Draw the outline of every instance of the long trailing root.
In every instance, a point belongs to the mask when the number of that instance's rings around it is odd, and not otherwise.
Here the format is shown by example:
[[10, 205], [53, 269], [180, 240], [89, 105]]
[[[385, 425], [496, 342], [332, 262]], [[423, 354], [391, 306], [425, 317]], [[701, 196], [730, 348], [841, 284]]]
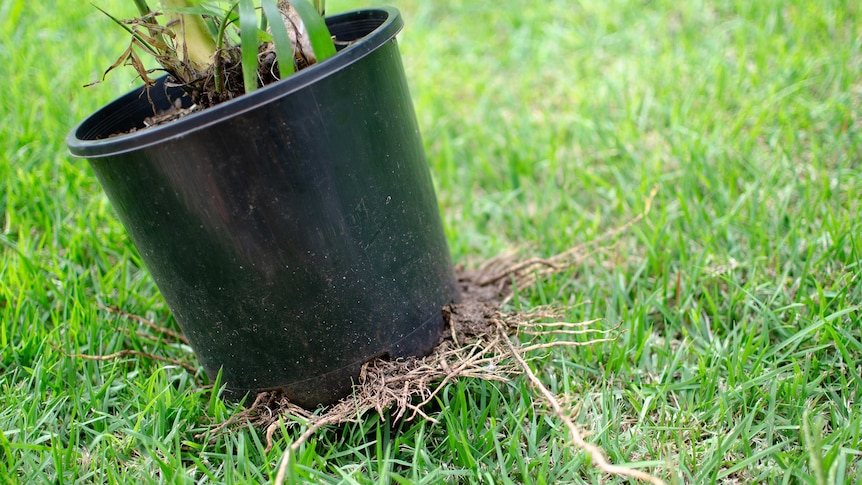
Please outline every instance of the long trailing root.
[[[133, 333], [137, 337], [159, 344], [167, 342], [178, 344], [189, 345], [186, 337], [177, 331], [161, 326], [148, 319], [122, 310], [114, 306], [106, 306], [100, 303], [99, 307], [103, 310], [120, 316], [142, 325], [148, 329], [155, 332], [155, 334], [139, 330], [135, 330], [125, 326], [122, 330], [129, 334]], [[108, 354], [100, 355], [77, 353], [68, 353], [57, 349], [69, 358], [97, 361], [110, 361], [127, 357], [137, 357], [167, 363], [181, 367], [193, 375], [198, 375], [200, 368], [178, 359], [158, 355], [148, 352], [132, 349], [124, 349]]]
[[506, 292], [507, 287], [511, 291], [510, 283], [514, 282], [518, 287], [530, 287], [543, 277], [564, 271], [577, 266], [596, 254], [607, 250], [609, 242], [643, 220], [649, 213], [658, 189], [654, 187], [646, 200], [644, 210], [621, 226], [602, 234], [594, 239], [571, 248], [549, 258], [531, 258], [524, 261], [519, 261], [517, 252], [511, 252], [492, 259], [480, 266], [476, 272], [476, 281], [481, 286], [489, 286], [496, 285], [504, 296], [503, 302], [508, 301], [512, 294]]
[[122, 310], [115, 306], [107, 306], [99, 303], [100, 308], [110, 313], [116, 314], [134, 321], [138, 322], [160, 334], [164, 335], [184, 344], [188, 345], [189, 343], [188, 339], [182, 334], [178, 332], [157, 324], [151, 320], [145, 318]]
[[63, 352], [68, 358], [77, 358], [85, 360], [104, 361], [109, 361], [130, 356], [134, 356], [157, 361], [169, 363], [173, 365], [180, 366], [194, 376], [198, 369], [189, 364], [176, 359], [156, 355], [141, 351], [129, 349], [125, 349], [106, 355], [94, 355], [77, 353], [71, 354]]
[[[524, 357], [527, 349], [517, 347], [507, 338], [502, 339], [508, 348], [510, 355], [517, 363], [531, 384], [541, 395], [550, 406], [555, 416], [566, 425], [573, 444], [590, 455], [593, 465], [606, 473], [621, 476], [626, 476], [658, 485], [665, 485], [664, 481], [648, 473], [639, 470], [617, 466], [608, 462], [600, 448], [595, 445], [586, 442], [576, 425], [565, 411], [557, 398], [541, 381], [532, 370]], [[506, 322], [495, 320], [499, 334], [505, 335], [507, 328]]]

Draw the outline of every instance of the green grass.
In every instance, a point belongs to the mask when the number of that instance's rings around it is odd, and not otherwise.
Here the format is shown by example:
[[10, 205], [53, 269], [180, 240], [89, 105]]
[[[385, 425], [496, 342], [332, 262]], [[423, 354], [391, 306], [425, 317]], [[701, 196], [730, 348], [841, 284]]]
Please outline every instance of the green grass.
[[[570, 406], [578, 423], [615, 463], [630, 463], [675, 483], [862, 483], [862, 162], [862, 4], [855, 1], [521, 1], [503, 2], [391, 0], [407, 17], [400, 42], [454, 258], [470, 265], [515, 247], [546, 256], [600, 237], [644, 211], [651, 190], [658, 190], [647, 217], [572, 270], [520, 291], [515, 306], [569, 305], [569, 321], [603, 318], [603, 326], [625, 329], [617, 342], [553, 351], [531, 361], [540, 378]], [[104, 354], [131, 348], [193, 363], [188, 348], [136, 335], [137, 323], [100, 309], [99, 302], [173, 326], [171, 316], [87, 165], [66, 155], [64, 137], [71, 125], [129, 88], [130, 73], [113, 73], [104, 84], [83, 90], [125, 49], [122, 31], [87, 3], [0, 0], [0, 154], [0, 349], [0, 483], [266, 482], [272, 479], [286, 440], [266, 454], [261, 430], [241, 429], [212, 442], [194, 437], [240, 409], [214, 398], [206, 380], [173, 365], [132, 357], [106, 362], [82, 361], [66, 354]], [[447, 386], [429, 411], [441, 424], [391, 422], [369, 415], [363, 422], [324, 429], [299, 450], [288, 479], [329, 483], [598, 483], [602, 478], [585, 456], [567, 447], [565, 429], [537, 403], [523, 378], [502, 385], [464, 380]], [[110, 0], [98, 4], [119, 17], [134, 15], [133, 3]], [[329, 13], [366, 5], [358, 0], [329, 1]]]

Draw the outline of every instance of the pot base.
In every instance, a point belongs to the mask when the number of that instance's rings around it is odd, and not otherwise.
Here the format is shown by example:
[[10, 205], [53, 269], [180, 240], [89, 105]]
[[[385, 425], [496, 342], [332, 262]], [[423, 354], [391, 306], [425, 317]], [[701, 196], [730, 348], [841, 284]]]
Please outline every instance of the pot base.
[[261, 389], [225, 389], [226, 397], [238, 400], [245, 396], [270, 391], [280, 391], [293, 403], [307, 409], [334, 404], [346, 396], [350, 396], [353, 386], [357, 383], [362, 367], [367, 363], [380, 358], [386, 360], [407, 358], [413, 356], [424, 356], [430, 354], [439, 343], [441, 333], [444, 327], [444, 322], [441, 309], [441, 314], [428, 320], [411, 333], [391, 345], [390, 349], [370, 359], [361, 360], [335, 370], [319, 375], [273, 388]]

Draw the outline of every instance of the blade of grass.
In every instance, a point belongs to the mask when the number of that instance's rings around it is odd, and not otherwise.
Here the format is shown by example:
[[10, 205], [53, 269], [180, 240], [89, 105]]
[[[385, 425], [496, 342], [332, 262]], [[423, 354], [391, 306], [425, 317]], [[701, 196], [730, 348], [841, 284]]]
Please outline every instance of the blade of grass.
[[257, 90], [258, 78], [257, 72], [258, 68], [258, 25], [252, 0], [240, 0], [239, 3], [242, 68], [244, 85], [246, 94]]
[[[826, 485], [826, 477], [823, 465], [822, 447], [820, 433], [822, 429], [822, 422], [819, 418], [813, 423], [811, 422], [809, 411], [807, 408], [803, 411], [802, 418], [802, 437], [804, 445], [808, 449], [809, 461], [809, 465], [816, 485]], [[812, 424], [815, 426], [812, 430]]]
[[318, 63], [335, 54], [336, 50], [330, 33], [323, 18], [308, 0], [289, 0], [297, 12], [301, 19], [309, 36], [309, 40]]
[[270, 25], [277, 56], [280, 76], [283, 79], [294, 73], [294, 54], [289, 35], [283, 22], [275, 0], [262, 0], [263, 18], [268, 20]]

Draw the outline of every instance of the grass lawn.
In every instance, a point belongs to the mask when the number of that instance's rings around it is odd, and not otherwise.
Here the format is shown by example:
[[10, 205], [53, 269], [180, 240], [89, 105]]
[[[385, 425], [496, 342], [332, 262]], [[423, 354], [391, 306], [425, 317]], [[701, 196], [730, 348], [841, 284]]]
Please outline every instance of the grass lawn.
[[[656, 196], [643, 220], [606, 241], [577, 267], [521, 290], [509, 306], [563, 305], [570, 322], [601, 318], [600, 327], [623, 330], [614, 342], [535, 353], [530, 366], [566, 405], [589, 441], [603, 448], [612, 462], [648, 471], [670, 483], [862, 483], [862, 79], [862, 3], [854, 0], [671, 1], [571, 0], [488, 2], [461, 0], [390, 0], [407, 18], [400, 42], [454, 259], [467, 267], [517, 247], [524, 255], [548, 256], [603, 237], [645, 211], [652, 190]], [[157, 337], [131, 318], [106, 311], [108, 305], [171, 327], [176, 325], [86, 162], [68, 157], [63, 138], [77, 121], [130, 88], [131, 72], [114, 73], [100, 86], [85, 89], [126, 47], [122, 31], [86, 2], [0, 0], [0, 210], [0, 483], [270, 483], [286, 446], [303, 431], [296, 426], [267, 453], [262, 430], [240, 429], [215, 439], [195, 437], [242, 409], [214, 398], [208, 380], [177, 365], [131, 356], [99, 362], [69, 356], [139, 350], [198, 367], [188, 348]], [[448, 384], [427, 412], [440, 423], [394, 421], [370, 414], [359, 423], [325, 428], [301, 447], [287, 473], [290, 483], [629, 483], [600, 474], [568, 441], [566, 428], [550, 415], [524, 378], [501, 384], [467, 380]], [[133, 2], [101, 0], [95, 3], [120, 17], [134, 15]], [[358, 0], [329, 0], [330, 13], [368, 5]]]

